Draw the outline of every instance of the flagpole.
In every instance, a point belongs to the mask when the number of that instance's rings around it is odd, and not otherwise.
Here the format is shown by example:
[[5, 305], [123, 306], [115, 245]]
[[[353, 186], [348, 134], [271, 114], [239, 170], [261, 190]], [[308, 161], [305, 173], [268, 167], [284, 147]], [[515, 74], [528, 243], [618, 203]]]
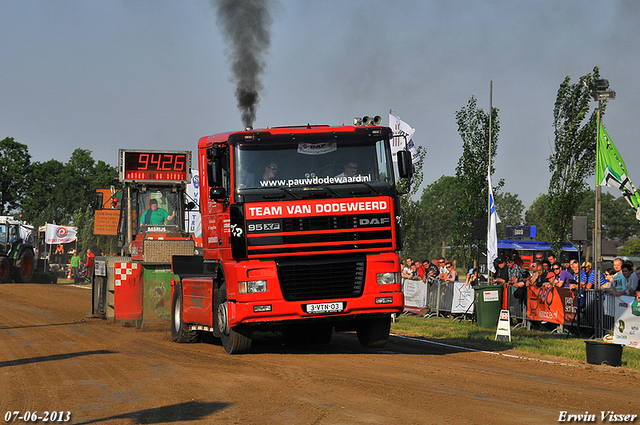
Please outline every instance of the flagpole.
[[[596, 170], [595, 201], [595, 207], [594, 214], [595, 218], [594, 241], [594, 257], [596, 293], [597, 293], [599, 302], [596, 303], [600, 311], [596, 315], [595, 338], [603, 338], [603, 324], [601, 320], [603, 312], [602, 298], [600, 294], [601, 290], [601, 281], [600, 277], [601, 261], [601, 186], [598, 180], [598, 173]], [[600, 113], [602, 101], [598, 99], [597, 124], [596, 153], [596, 166], [599, 158], [600, 132]]]
[[[596, 173], [595, 196], [595, 208], [594, 212], [595, 214], [594, 245], [594, 261], [596, 281], [596, 285], [597, 289], [600, 289], [601, 283], [599, 277], [600, 277], [601, 259], [601, 188], [600, 183], [598, 180], [598, 173]], [[597, 127], [596, 150], [596, 163], [599, 156], [600, 134], [600, 113], [601, 101], [599, 101], [597, 115]]]
[[[492, 138], [492, 98], [493, 82], [494, 81], [490, 80], [490, 97], [489, 120], [489, 125], [488, 148], [488, 183], [490, 186], [491, 166], [491, 160]], [[487, 198], [488, 206], [488, 218], [487, 222], [489, 227], [491, 220], [491, 187], [489, 187], [487, 192], [488, 200]], [[492, 283], [492, 273], [489, 267], [489, 264], [487, 264], [487, 269], [489, 277], [489, 283]], [[488, 255], [486, 259], [489, 259]]]

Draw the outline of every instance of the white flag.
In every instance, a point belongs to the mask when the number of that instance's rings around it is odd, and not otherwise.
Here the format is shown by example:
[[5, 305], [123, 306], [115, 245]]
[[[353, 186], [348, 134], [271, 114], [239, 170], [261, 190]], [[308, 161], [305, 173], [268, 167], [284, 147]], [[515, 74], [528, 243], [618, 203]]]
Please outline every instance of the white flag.
[[498, 256], [497, 226], [500, 220], [495, 209], [495, 204], [492, 189], [490, 177], [488, 177], [489, 193], [490, 220], [488, 228], [487, 243], [487, 268], [493, 273], [495, 273], [494, 261]]
[[46, 244], [52, 244], [67, 243], [72, 242], [76, 240], [76, 228], [69, 226], [61, 226], [50, 224], [46, 224], [45, 238]]
[[397, 152], [406, 148], [412, 155], [412, 163], [415, 164], [420, 160], [420, 156], [413, 142], [412, 138], [415, 132], [415, 129], [405, 122], [401, 120], [398, 116], [390, 113], [389, 116], [389, 126], [392, 130], [393, 136], [391, 143], [393, 161], [397, 162]]

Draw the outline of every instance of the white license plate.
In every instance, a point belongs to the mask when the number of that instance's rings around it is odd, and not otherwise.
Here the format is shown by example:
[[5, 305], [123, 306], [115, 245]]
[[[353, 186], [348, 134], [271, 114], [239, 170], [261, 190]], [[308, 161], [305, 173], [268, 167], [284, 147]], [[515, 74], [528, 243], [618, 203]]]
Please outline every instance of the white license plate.
[[327, 303], [307, 304], [306, 308], [306, 312], [310, 314], [319, 313], [327, 313], [342, 312], [344, 309], [344, 302], [334, 302], [332, 303]]

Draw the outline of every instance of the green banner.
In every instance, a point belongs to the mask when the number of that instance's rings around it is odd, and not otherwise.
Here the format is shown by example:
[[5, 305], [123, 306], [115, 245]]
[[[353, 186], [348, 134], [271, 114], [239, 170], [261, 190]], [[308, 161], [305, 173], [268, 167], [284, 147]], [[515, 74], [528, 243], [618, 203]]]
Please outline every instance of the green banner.
[[640, 195], [636, 190], [633, 184], [629, 179], [626, 166], [621, 156], [611, 140], [604, 127], [600, 123], [600, 130], [597, 160], [596, 180], [598, 185], [619, 188], [622, 194], [636, 213], [636, 218], [640, 221]]

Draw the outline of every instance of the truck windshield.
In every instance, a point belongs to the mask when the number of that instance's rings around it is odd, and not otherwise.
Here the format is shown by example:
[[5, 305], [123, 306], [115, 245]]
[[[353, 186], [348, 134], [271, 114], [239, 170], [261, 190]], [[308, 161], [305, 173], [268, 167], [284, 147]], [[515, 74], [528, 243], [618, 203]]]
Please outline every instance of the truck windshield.
[[293, 188], [325, 187], [338, 192], [343, 185], [353, 188], [353, 185], [365, 186], [373, 189], [392, 186], [394, 178], [388, 145], [384, 140], [367, 140], [365, 141], [335, 141], [308, 143], [240, 144], [235, 147], [235, 184], [236, 192], [242, 194], [245, 190], [258, 189], [279, 188], [285, 190]]

